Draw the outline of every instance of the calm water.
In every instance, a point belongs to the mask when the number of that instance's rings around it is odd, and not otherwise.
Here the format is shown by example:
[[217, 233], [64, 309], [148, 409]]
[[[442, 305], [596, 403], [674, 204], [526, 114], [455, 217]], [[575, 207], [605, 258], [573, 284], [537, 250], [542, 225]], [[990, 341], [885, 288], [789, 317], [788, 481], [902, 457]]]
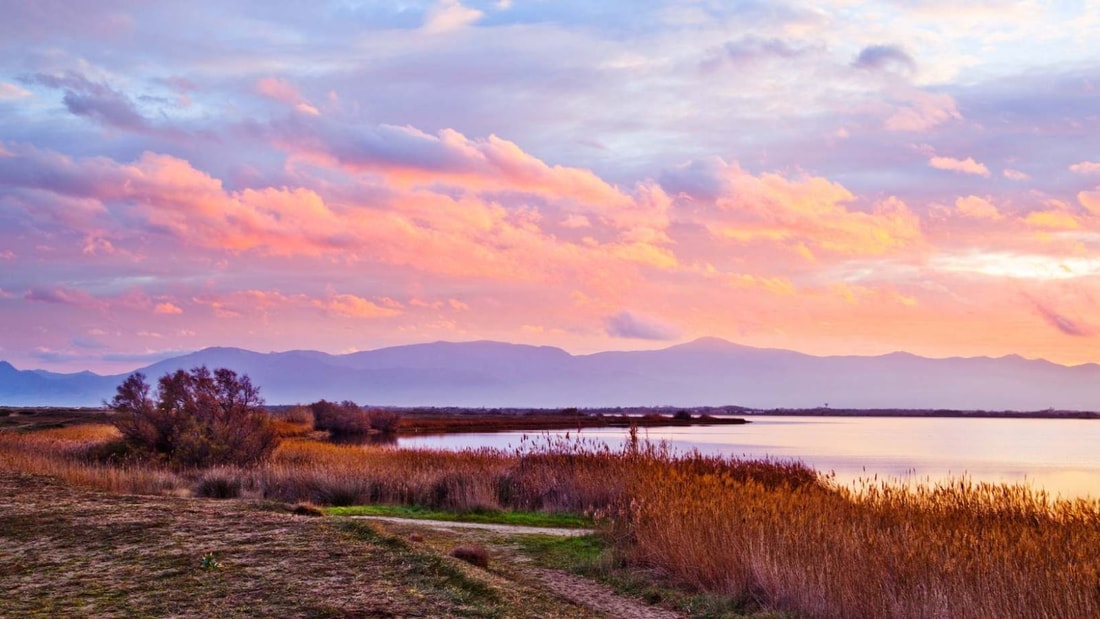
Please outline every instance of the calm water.
[[[1100, 497], [1100, 420], [804, 417], [754, 417], [751, 424], [735, 426], [642, 429], [639, 434], [653, 441], [665, 441], [678, 451], [696, 450], [708, 454], [800, 460], [820, 471], [834, 473], [841, 482], [876, 476], [897, 478], [908, 481], [940, 481], [965, 475], [976, 481], [1027, 483], [1065, 497]], [[401, 447], [456, 449], [471, 447], [517, 448], [524, 434], [519, 432], [404, 438], [398, 442]], [[622, 429], [593, 429], [569, 433], [621, 446], [627, 432]], [[528, 433], [528, 437], [537, 438], [540, 433]]]

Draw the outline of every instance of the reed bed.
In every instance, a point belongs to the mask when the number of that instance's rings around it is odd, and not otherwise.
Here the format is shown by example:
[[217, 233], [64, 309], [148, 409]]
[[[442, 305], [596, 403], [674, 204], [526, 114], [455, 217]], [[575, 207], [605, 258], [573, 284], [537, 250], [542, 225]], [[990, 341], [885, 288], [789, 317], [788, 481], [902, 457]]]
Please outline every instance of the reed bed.
[[24, 433], [0, 432], [0, 468], [56, 477], [72, 484], [118, 493], [151, 494], [164, 494], [179, 493], [186, 482], [176, 474], [166, 468], [112, 456], [122, 453], [118, 432], [113, 426], [101, 424], [86, 424]]
[[722, 472], [702, 474], [671, 465], [639, 479], [629, 488], [630, 503], [620, 506], [614, 524], [634, 561], [658, 569], [686, 586], [742, 598], [746, 603], [781, 608], [806, 617], [852, 618], [873, 617], [1100, 617], [1100, 506], [1094, 501], [1052, 501], [1046, 494], [1021, 486], [977, 484], [964, 480], [945, 485], [908, 488], [884, 482], [868, 482], [854, 489], [823, 484], [771, 486]]
[[621, 558], [657, 573], [687, 589], [740, 598], [746, 607], [774, 608], [810, 618], [915, 617], [1100, 617], [1100, 502], [1058, 500], [1026, 487], [959, 482], [911, 487], [871, 479], [854, 488], [840, 486], [800, 464], [761, 460], [743, 461], [674, 452], [635, 440], [619, 450], [596, 444], [557, 439], [526, 440], [515, 450], [419, 451], [333, 444], [300, 438], [285, 441], [267, 461], [256, 466], [182, 470], [131, 461], [117, 448], [117, 434], [103, 425], [20, 433], [0, 432], [0, 466], [59, 477], [70, 482], [116, 492], [189, 493], [215, 497], [248, 496], [331, 505], [391, 503], [461, 511], [515, 509], [596, 514]]

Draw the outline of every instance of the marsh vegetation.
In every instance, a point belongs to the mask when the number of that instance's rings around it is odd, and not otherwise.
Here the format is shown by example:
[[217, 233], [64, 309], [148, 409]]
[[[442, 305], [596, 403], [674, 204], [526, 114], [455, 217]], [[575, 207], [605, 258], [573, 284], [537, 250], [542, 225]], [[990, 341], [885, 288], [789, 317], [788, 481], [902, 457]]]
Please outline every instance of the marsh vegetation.
[[619, 449], [576, 441], [532, 440], [511, 451], [471, 450], [460, 452], [409, 451], [383, 447], [338, 445], [301, 436], [286, 438], [270, 457], [251, 466], [181, 468], [135, 460], [111, 447], [121, 437], [115, 427], [99, 424], [22, 433], [0, 432], [0, 465], [5, 469], [52, 476], [68, 483], [120, 493], [232, 496], [332, 506], [384, 504], [460, 512], [532, 511], [553, 514], [585, 514], [594, 519], [616, 558], [607, 566], [639, 566], [683, 590], [737, 600], [743, 610], [776, 609], [807, 617], [1033, 617], [1076, 617], [1100, 615], [1100, 505], [1093, 501], [1063, 501], [1024, 487], [966, 483], [909, 489], [871, 481], [856, 490], [838, 486], [799, 464], [678, 454], [638, 441]]

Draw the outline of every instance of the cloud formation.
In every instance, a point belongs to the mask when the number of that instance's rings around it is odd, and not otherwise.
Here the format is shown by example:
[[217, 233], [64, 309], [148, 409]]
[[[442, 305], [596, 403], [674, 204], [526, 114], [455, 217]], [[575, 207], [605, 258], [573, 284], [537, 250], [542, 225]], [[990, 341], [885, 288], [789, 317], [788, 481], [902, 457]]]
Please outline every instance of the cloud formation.
[[1079, 322], [1071, 319], [1059, 313], [1042, 303], [1033, 299], [1032, 301], [1036, 311], [1048, 324], [1063, 334], [1074, 337], [1086, 337], [1093, 334], [1093, 330]]
[[929, 159], [929, 165], [935, 169], [945, 170], [986, 177], [990, 177], [990, 172], [985, 165], [976, 161], [971, 156], [964, 159], [960, 159], [942, 156], [934, 156]]
[[93, 82], [74, 70], [61, 75], [37, 74], [30, 77], [30, 82], [65, 91], [62, 102], [71, 114], [90, 118], [109, 126], [129, 130], [143, 132], [149, 129], [148, 123], [127, 95], [103, 83]]
[[416, 4], [240, 2], [149, 3], [58, 1], [46, 12], [31, 2], [10, 5], [0, 29], [0, 236], [0, 340], [13, 363], [123, 371], [145, 355], [217, 345], [339, 351], [441, 339], [495, 339], [555, 345], [582, 352], [713, 335], [749, 344], [827, 354], [877, 354], [901, 349], [932, 356], [1021, 354], [1069, 363], [1097, 361], [1097, 337], [1082, 318], [1096, 315], [1100, 289], [1100, 199], [1094, 149], [1096, 60], [1081, 53], [1094, 44], [1091, 29], [1062, 27], [1096, 18], [1085, 5], [999, 4], [993, 9], [945, 3], [741, 3], [737, 5], [430, 2]]
[[1100, 174], [1100, 163], [1089, 161], [1080, 161], [1069, 166], [1069, 170], [1077, 174], [1087, 175], [1090, 174]]
[[680, 332], [674, 327], [658, 320], [640, 315], [630, 311], [623, 311], [606, 318], [605, 323], [606, 332], [609, 336], [617, 338], [627, 338], [647, 340], [674, 340], [680, 337]]
[[913, 58], [900, 47], [893, 45], [869, 45], [862, 49], [852, 64], [856, 68], [879, 71], [888, 70], [897, 71], [905, 73], [914, 73], [918, 68]]
[[320, 114], [318, 109], [302, 96], [298, 89], [287, 81], [282, 79], [271, 77], [267, 77], [259, 80], [256, 85], [257, 92], [276, 101], [289, 105], [299, 112], [315, 116]]

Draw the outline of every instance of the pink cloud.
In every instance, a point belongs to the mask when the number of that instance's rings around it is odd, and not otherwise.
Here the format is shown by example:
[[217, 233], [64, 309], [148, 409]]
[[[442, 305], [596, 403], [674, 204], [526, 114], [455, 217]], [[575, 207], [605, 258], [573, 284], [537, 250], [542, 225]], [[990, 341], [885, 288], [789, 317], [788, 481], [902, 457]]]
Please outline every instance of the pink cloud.
[[568, 228], [586, 228], [591, 227], [591, 223], [587, 216], [574, 213], [567, 216], [561, 223], [562, 226]]
[[1096, 174], [1100, 173], [1100, 163], [1089, 161], [1082, 161], [1077, 163], [1076, 163], [1069, 166], [1069, 170], [1077, 174], [1087, 175], [1090, 174]]
[[[65, 200], [65, 213], [86, 202], [88, 216], [56, 220], [72, 228], [76, 255], [84, 238], [98, 249], [88, 264], [127, 264], [140, 254], [171, 283], [97, 301], [139, 320], [162, 321], [182, 310], [194, 344], [264, 345], [263, 334], [279, 333], [300, 347], [366, 346], [441, 337], [515, 338], [517, 332], [543, 343], [585, 346], [617, 334], [617, 344], [645, 346], [646, 338], [716, 334], [763, 345], [829, 346], [822, 323], [871, 332], [893, 321], [935, 321], [920, 336], [944, 338], [951, 330], [981, 325], [942, 299], [973, 299], [971, 279], [1003, 277], [997, 273], [1051, 273], [1020, 260], [956, 261], [953, 268], [930, 268], [935, 258], [979, 245], [987, 254], [1032, 255], [1040, 266], [1063, 264], [1087, 271], [1057, 256], [1089, 251], [1076, 245], [1084, 231], [1100, 229], [1100, 222], [1071, 204], [1017, 216], [1012, 196], [960, 196], [949, 211], [959, 217], [926, 217], [926, 205], [889, 197], [872, 200], [827, 177], [776, 172], [755, 173], [721, 159], [682, 169], [681, 183], [646, 181], [624, 190], [586, 169], [549, 165], [504, 139], [470, 139], [453, 131], [430, 135], [403, 130], [396, 151], [382, 149], [353, 165], [319, 157], [290, 171], [276, 186], [254, 183], [240, 189], [180, 157], [148, 152], [128, 163], [102, 158], [76, 159], [13, 145], [13, 157], [0, 159], [0, 183], [12, 195], [34, 191], [35, 205]], [[59, 312], [82, 301], [44, 286], [26, 300], [53, 302]], [[1014, 319], [1040, 322], [1034, 341], [1050, 329], [1032, 312], [1017, 312]], [[349, 345], [345, 319], [357, 319], [357, 340]], [[1085, 315], [1082, 306], [1059, 300], [1067, 315]], [[236, 291], [234, 272], [256, 274]], [[1077, 199], [1086, 207], [1096, 198], [1084, 191]], [[310, 147], [342, 153], [338, 143]], [[341, 320], [317, 321], [319, 311]], [[929, 347], [914, 333], [910, 345]], [[41, 209], [25, 211], [38, 223]]]
[[514, 143], [492, 135], [483, 139], [471, 139], [452, 129], [443, 129], [434, 136], [413, 128], [384, 125], [359, 135], [344, 132], [334, 133], [325, 124], [315, 125], [297, 125], [284, 129], [276, 139], [277, 145], [295, 156], [314, 160], [318, 164], [361, 172], [382, 173], [391, 184], [407, 187], [437, 183], [453, 183], [468, 191], [485, 192], [511, 191], [531, 193], [548, 199], [577, 201], [589, 209], [612, 210], [629, 205], [631, 197], [587, 169], [548, 164], [525, 152]]
[[1021, 171], [1009, 168], [1007, 168], [1002, 171], [1002, 175], [1006, 178], [1010, 180], [1019, 181], [1028, 180], [1031, 176]]
[[32, 96], [30, 92], [15, 85], [7, 82], [0, 82], [0, 100], [13, 100], [27, 98]]
[[440, 0], [428, 13], [421, 30], [429, 34], [440, 34], [460, 29], [472, 24], [480, 19], [484, 15], [481, 11], [463, 6], [458, 0]]
[[966, 158], [965, 160], [948, 157], [938, 156], [933, 156], [929, 161], [930, 166], [937, 169], [945, 170], [986, 177], [990, 177], [990, 172], [986, 166], [976, 161], [971, 157]]
[[939, 126], [949, 121], [962, 119], [962, 114], [958, 111], [955, 101], [950, 95], [928, 93], [920, 91], [915, 91], [909, 94], [910, 105], [899, 109], [886, 119], [885, 128], [891, 131], [924, 132]]
[[791, 179], [772, 173], [755, 176], [747, 173], [734, 163], [721, 172], [723, 189], [714, 203], [718, 211], [702, 215], [709, 229], [717, 236], [741, 242], [767, 243], [797, 248], [800, 254], [805, 249], [852, 255], [885, 253], [915, 244], [921, 237], [920, 222], [904, 202], [896, 198], [889, 198], [878, 203], [869, 212], [847, 208], [856, 197], [843, 186], [820, 177]]
[[267, 77], [259, 80], [256, 84], [256, 91], [261, 94], [274, 100], [291, 106], [298, 111], [315, 117], [320, 114], [319, 110], [306, 99], [297, 88], [287, 81], [279, 78]]
[[989, 199], [971, 195], [958, 198], [955, 203], [957, 212], [962, 216], [975, 219], [988, 219], [993, 220], [1000, 219], [1001, 216], [998, 210]]

